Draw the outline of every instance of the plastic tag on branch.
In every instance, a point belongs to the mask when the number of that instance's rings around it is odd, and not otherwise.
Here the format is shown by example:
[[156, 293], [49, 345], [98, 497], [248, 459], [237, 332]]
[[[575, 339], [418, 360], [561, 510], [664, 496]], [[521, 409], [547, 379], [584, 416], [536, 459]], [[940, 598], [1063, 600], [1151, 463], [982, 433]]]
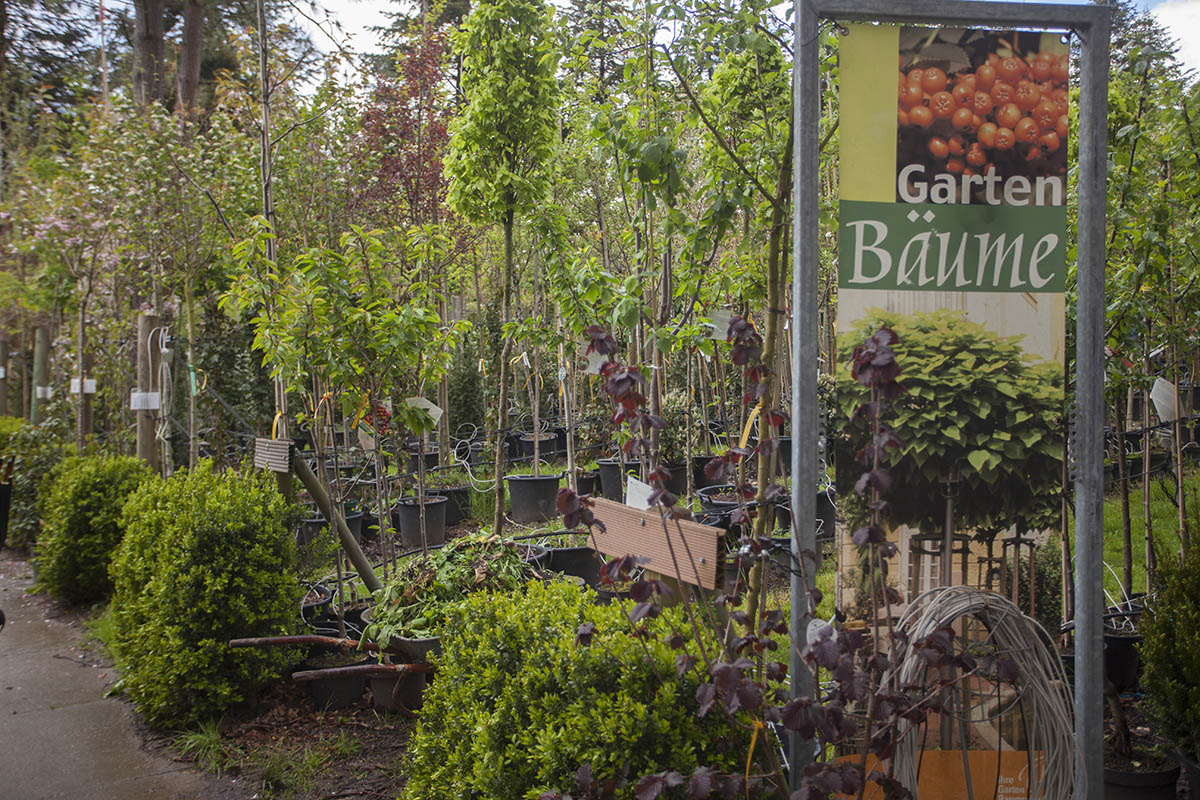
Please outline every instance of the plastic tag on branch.
[[650, 497], [653, 491], [653, 487], [631, 475], [628, 475], [626, 489], [626, 505], [639, 510], [648, 510], [650, 507]]
[[727, 340], [729, 324], [732, 318], [732, 312], [721, 309], [714, 309], [706, 315], [711, 319], [711, 323], [705, 323], [712, 326], [709, 332], [709, 338], [718, 341], [723, 341]]
[[607, 357], [597, 352], [592, 352], [587, 354], [587, 365], [585, 369], [585, 374], [599, 374], [602, 366], [607, 360]]
[[7, 375], [6, 367], [0, 366], [0, 380], [5, 379], [6, 379]]
[[[84, 379], [84, 383], [83, 385], [85, 394], [96, 394], [96, 379]], [[70, 392], [73, 394], [80, 394], [80, 382], [78, 378], [72, 378], [70, 382]]]
[[439, 423], [445, 411], [430, 400], [420, 397], [411, 397], [406, 399], [405, 403], [411, 407], [424, 409], [430, 416], [435, 426]]
[[1160, 377], [1156, 378], [1149, 396], [1154, 403], [1157, 415], [1162, 422], [1173, 422], [1177, 418], [1178, 396], [1174, 385]]
[[521, 354], [521, 359], [526, 369], [531, 369], [531, 365], [527, 350]]
[[137, 411], [159, 410], [160, 406], [160, 392], [147, 392], [131, 391], [130, 400], [130, 409]]

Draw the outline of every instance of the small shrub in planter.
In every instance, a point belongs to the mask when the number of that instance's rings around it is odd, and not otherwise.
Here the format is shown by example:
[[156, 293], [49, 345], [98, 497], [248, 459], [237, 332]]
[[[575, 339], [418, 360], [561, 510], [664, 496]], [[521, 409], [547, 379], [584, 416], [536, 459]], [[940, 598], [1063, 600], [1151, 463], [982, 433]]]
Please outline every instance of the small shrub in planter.
[[150, 476], [150, 471], [140, 459], [129, 457], [74, 456], [61, 461], [48, 476], [39, 500], [42, 519], [42, 532], [36, 543], [35, 560], [38, 567], [38, 584], [59, 599], [74, 603], [93, 602], [107, 597], [113, 590], [108, 566], [122, 537], [118, 522], [122, 507], [131, 493]]
[[[620, 606], [595, 607], [593, 593], [559, 581], [546, 585], [531, 582], [524, 590], [509, 594], [476, 594], [465, 600], [445, 624], [445, 650], [438, 662], [438, 677], [426, 691], [423, 709], [409, 754], [406, 800], [439, 800], [469, 797], [520, 800], [553, 790], [573, 790], [578, 767], [589, 764], [597, 780], [627, 780], [615, 797], [632, 799], [634, 783], [645, 773], [674, 769], [688, 775], [698, 764], [720, 765], [735, 772], [748, 747], [748, 737], [721, 713], [698, 718], [695, 697], [699, 682], [695, 669], [679, 674], [669, 642], [672, 627], [687, 627], [680, 608], [666, 609], [660, 618], [644, 620], [652, 636], [643, 643], [631, 636], [629, 623]], [[581, 624], [591, 621], [597, 627], [588, 647], [575, 642]]]
[[1200, 762], [1200, 549], [1193, 546], [1182, 561], [1168, 558], [1158, 565], [1154, 598], [1147, 603], [1139, 628], [1143, 638], [1139, 653], [1144, 666], [1141, 682], [1153, 716], [1159, 723], [1159, 731], [1183, 756], [1194, 764]]
[[214, 471], [210, 460], [195, 469], [144, 483], [130, 498], [120, 519], [125, 535], [113, 561], [115, 634], [124, 687], [137, 709], [153, 724], [181, 728], [214, 717], [268, 684], [296, 659], [291, 649], [230, 649], [228, 639], [298, 633], [301, 623], [298, 611], [303, 590], [296, 576], [296, 553], [288, 518], [291, 513], [270, 475]]

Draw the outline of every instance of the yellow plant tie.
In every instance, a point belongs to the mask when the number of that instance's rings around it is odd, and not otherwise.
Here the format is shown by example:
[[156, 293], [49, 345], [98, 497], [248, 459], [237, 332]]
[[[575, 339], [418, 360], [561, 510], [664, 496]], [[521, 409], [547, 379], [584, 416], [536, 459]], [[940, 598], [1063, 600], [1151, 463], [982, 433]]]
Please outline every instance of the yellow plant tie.
[[272, 432], [271, 437], [273, 440], [277, 438], [277, 434], [279, 422], [283, 414], [282, 410], [276, 412], [273, 422], [272, 427]]
[[761, 720], [755, 719], [752, 735], [747, 757], [745, 773], [745, 782], [747, 789], [747, 798], [749, 799], [749, 780], [753, 754], [759, 733], [764, 727]]
[[745, 448], [753, 425], [762, 410], [762, 399], [751, 412], [746, 423], [738, 447]]
[[359, 424], [365, 415], [368, 404], [368, 395], [364, 393], [363, 397], [354, 419], [352, 426], [354, 429], [358, 429]]

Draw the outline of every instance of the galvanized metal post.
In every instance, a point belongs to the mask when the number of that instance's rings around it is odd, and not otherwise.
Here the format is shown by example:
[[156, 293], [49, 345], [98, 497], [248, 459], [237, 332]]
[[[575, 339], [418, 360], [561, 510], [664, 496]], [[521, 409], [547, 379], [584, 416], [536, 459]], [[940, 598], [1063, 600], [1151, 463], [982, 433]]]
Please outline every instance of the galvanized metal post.
[[1076, 380], [1078, 411], [1075, 435], [1076, 454], [1075, 589], [1075, 660], [1076, 800], [1103, 798], [1103, 653], [1102, 635], [1103, 491], [1104, 351], [1106, 236], [1107, 100], [1109, 48], [1109, 13], [1107, 7], [1095, 6], [1089, 29], [1080, 31], [1081, 41], [1078, 178], [1079, 207], [1078, 224]]
[[[810, 0], [794, 0], [794, 116], [792, 333], [792, 475], [791, 502], [793, 526], [792, 551], [803, 568], [792, 572], [791, 585], [790, 629], [795, 640], [791, 655], [790, 670], [792, 696], [813, 696], [814, 678], [800, 655], [810, 618], [809, 593], [819, 566], [819, 557], [814, 559], [819, 426], [817, 412], [818, 337], [818, 172], [819, 168], [818, 133], [820, 110], [818, 17]], [[788, 746], [792, 788], [797, 790], [803, 767], [813, 759], [813, 741], [793, 734]]]

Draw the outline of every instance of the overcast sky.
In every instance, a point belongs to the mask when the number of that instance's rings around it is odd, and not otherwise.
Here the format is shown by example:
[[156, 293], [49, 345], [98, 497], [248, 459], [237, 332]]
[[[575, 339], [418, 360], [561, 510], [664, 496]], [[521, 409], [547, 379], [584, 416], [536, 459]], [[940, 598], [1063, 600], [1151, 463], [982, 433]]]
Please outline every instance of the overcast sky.
[[[1150, 9], [1179, 44], [1179, 58], [1186, 67], [1200, 74], [1200, 0], [1137, 0], [1141, 5]], [[396, 7], [396, 3], [386, 0], [328, 0], [330, 15], [338, 21], [352, 41], [351, 49], [358, 51], [370, 51], [376, 49], [376, 37], [367, 30], [372, 26], [386, 24], [383, 9]], [[330, 50], [331, 46], [329, 39], [318, 31], [312, 30], [314, 39], [323, 49]], [[1064, 0], [1069, 3], [1083, 0]]]

